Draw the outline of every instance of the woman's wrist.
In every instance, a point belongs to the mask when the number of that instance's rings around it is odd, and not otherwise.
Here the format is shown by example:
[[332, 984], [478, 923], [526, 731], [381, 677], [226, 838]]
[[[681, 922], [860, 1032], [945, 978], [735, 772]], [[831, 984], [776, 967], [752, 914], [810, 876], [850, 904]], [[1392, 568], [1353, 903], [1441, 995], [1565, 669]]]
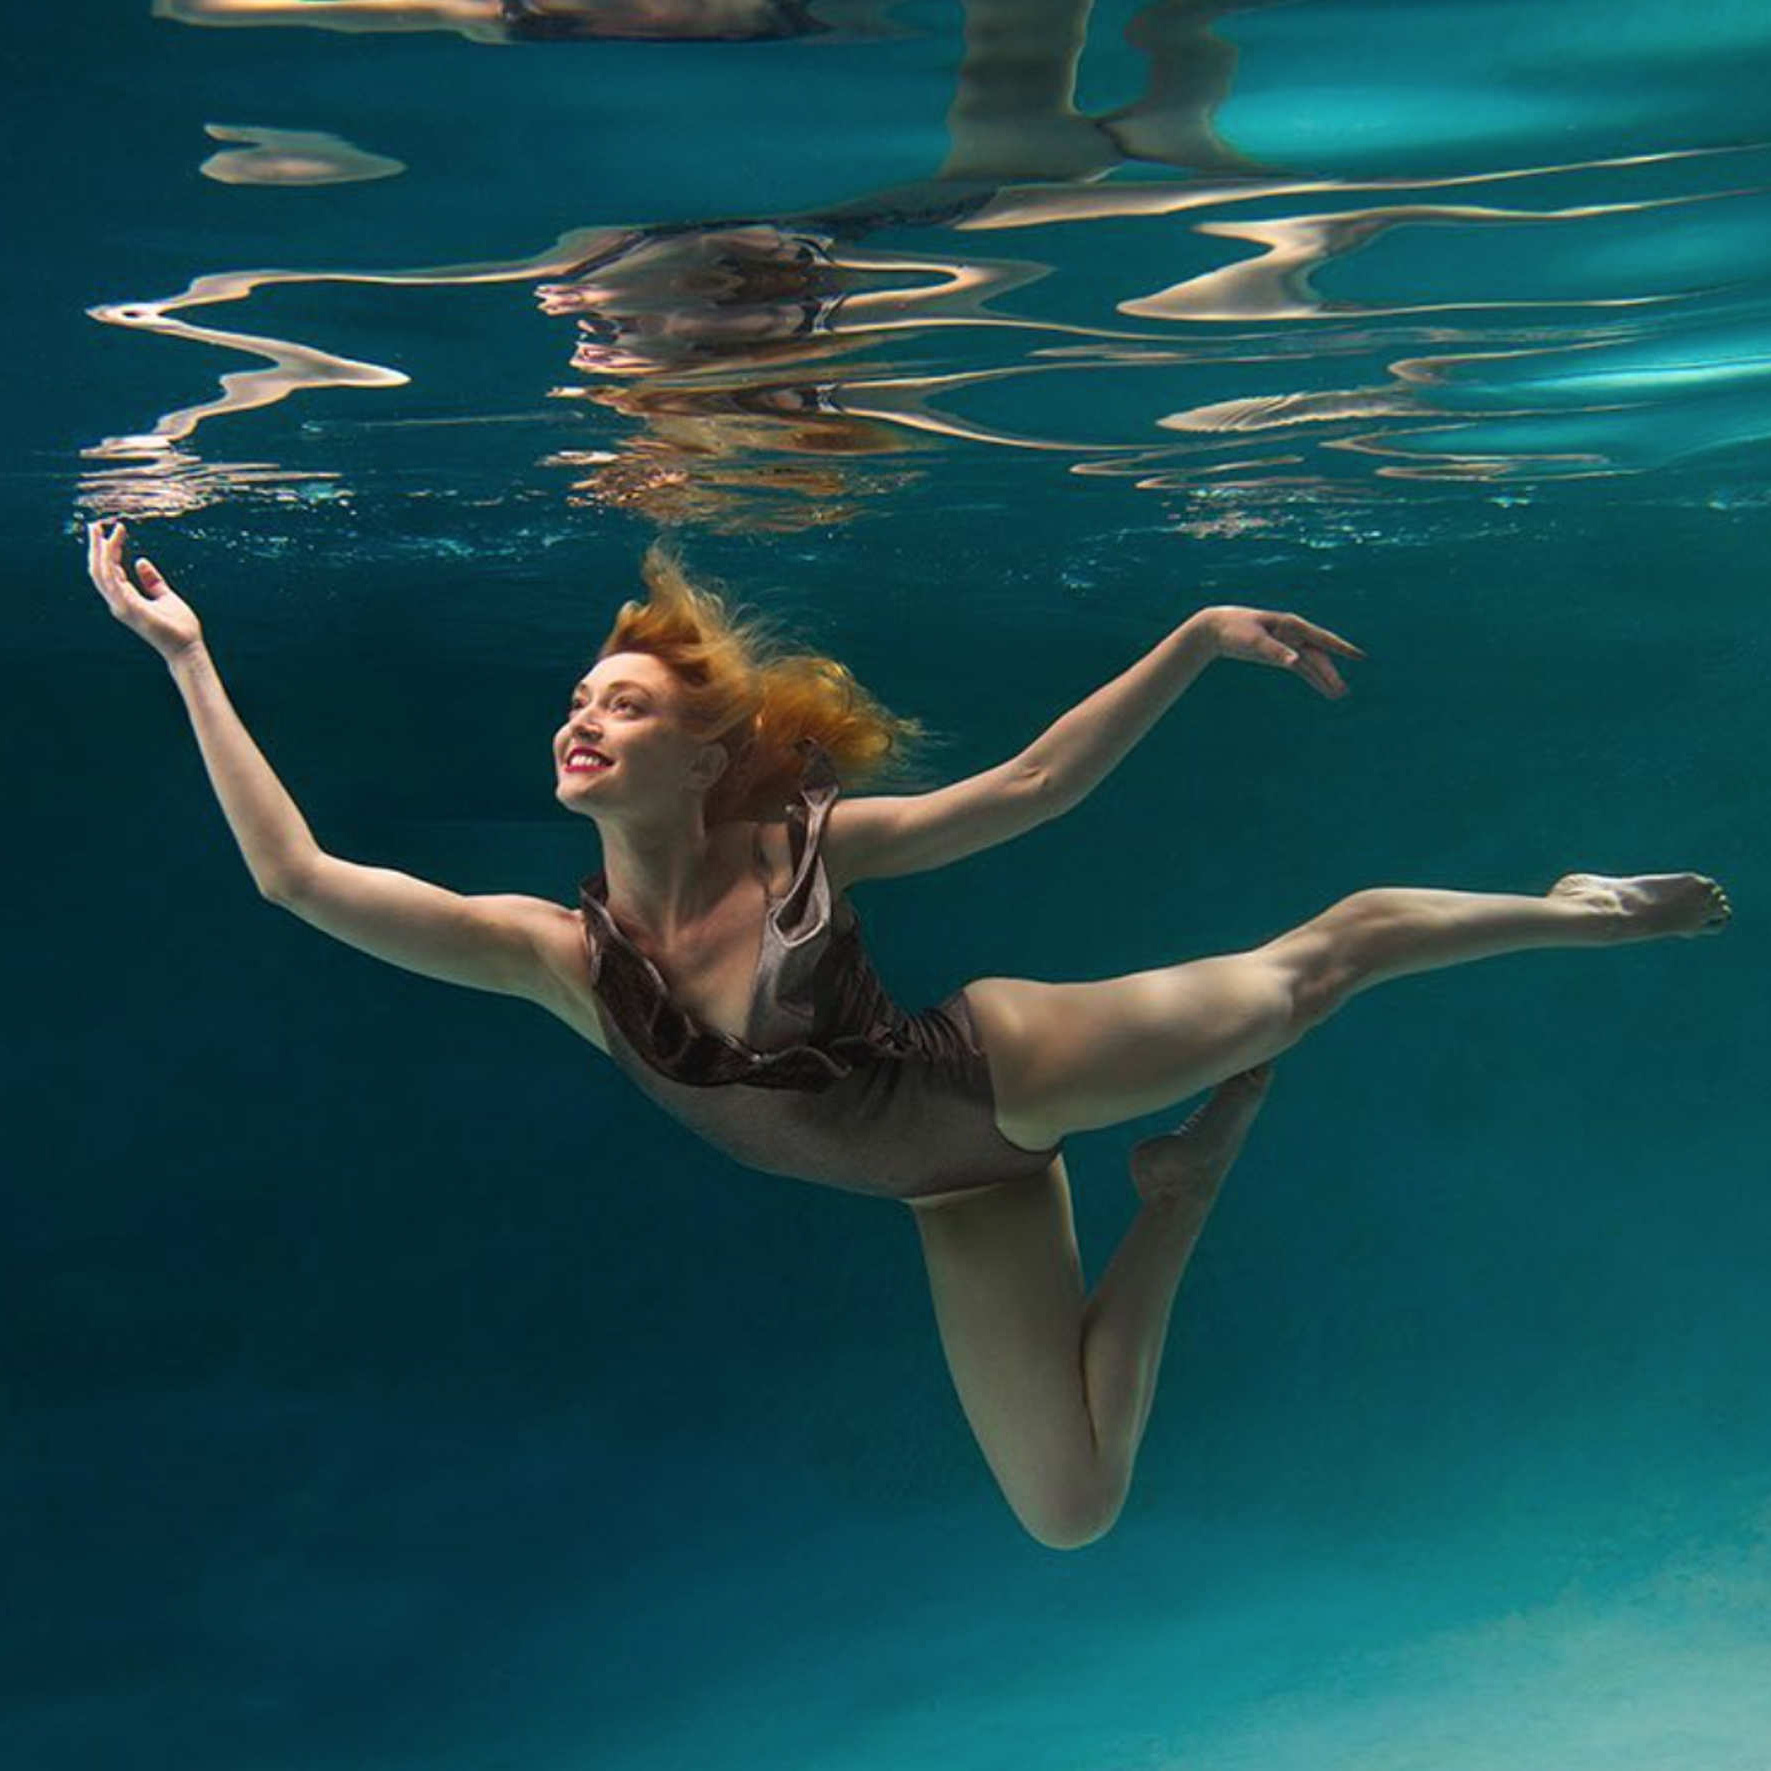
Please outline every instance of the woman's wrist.
[[170, 673], [177, 677], [209, 662], [205, 640], [200, 637], [195, 641], [161, 654]]
[[1179, 633], [1186, 636], [1194, 647], [1209, 659], [1214, 660], [1220, 655], [1221, 649], [1216, 620], [1217, 611], [1214, 606], [1195, 611], [1182, 623]]

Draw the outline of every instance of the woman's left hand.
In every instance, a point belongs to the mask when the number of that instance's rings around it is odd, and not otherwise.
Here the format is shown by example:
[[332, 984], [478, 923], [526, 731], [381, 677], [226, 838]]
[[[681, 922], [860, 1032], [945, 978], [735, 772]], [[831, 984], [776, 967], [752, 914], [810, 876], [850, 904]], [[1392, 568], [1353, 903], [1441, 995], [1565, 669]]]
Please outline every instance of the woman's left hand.
[[1201, 609], [1192, 619], [1204, 626], [1216, 642], [1217, 656], [1294, 671], [1327, 697], [1340, 698], [1350, 692], [1331, 660], [1331, 653], [1362, 660], [1366, 655], [1362, 649], [1340, 637], [1293, 614], [1229, 605]]

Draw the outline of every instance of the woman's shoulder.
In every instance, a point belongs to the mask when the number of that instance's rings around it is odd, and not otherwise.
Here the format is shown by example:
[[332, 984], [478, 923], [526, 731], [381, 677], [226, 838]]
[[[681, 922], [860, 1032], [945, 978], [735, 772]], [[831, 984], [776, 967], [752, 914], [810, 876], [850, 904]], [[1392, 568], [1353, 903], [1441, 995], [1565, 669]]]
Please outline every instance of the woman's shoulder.
[[583, 910], [536, 898], [529, 923], [541, 960], [543, 983], [534, 1000], [608, 1056], [609, 1048], [597, 1009], [587, 961]]

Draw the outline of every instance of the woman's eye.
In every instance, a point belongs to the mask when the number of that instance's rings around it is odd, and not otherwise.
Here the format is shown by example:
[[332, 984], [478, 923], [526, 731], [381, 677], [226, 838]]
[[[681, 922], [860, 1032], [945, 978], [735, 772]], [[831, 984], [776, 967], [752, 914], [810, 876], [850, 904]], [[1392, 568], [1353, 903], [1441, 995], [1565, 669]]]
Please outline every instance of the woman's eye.
[[[644, 706], [628, 697], [622, 697], [610, 705], [616, 708], [639, 712], [644, 712]], [[580, 700], [570, 705], [567, 716], [568, 721], [576, 716], [588, 703]]]

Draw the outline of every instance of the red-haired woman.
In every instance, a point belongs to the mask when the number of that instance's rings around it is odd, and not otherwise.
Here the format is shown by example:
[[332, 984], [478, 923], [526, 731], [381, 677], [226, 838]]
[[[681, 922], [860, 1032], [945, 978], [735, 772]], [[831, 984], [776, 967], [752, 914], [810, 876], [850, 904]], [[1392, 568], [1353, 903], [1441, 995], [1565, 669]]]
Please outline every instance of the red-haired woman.
[[[1038, 1542], [1072, 1548], [1104, 1535], [1121, 1510], [1150, 1410], [1174, 1291], [1219, 1186], [1264, 1098], [1272, 1060], [1356, 993], [1384, 980], [1529, 948], [1590, 946], [1720, 931], [1731, 912], [1721, 887], [1693, 872], [1621, 878], [1569, 873], [1540, 896], [1392, 887], [1359, 891], [1257, 948], [1085, 983], [978, 978], [921, 1015], [899, 1009], [873, 972], [846, 889], [852, 882], [943, 867], [1052, 819], [1079, 803], [1213, 659], [1237, 659], [1289, 671], [1327, 697], [1347, 692], [1333, 660], [1364, 656], [1356, 646], [1297, 615], [1226, 605], [1193, 613], [1141, 660], [1069, 711], [1013, 759], [931, 792], [840, 798], [842, 786], [884, 773], [924, 731], [880, 706], [838, 662], [778, 646], [759, 619], [740, 619], [658, 547], [646, 559], [649, 599], [624, 603], [592, 666], [571, 690], [552, 744], [558, 803], [597, 824], [603, 864], [572, 907], [521, 895], [471, 896], [324, 852], [230, 706], [193, 611], [145, 559], [127, 565], [122, 523], [89, 527], [89, 572], [113, 614], [163, 656], [186, 703], [215, 790], [260, 892], [324, 932], [410, 971], [539, 1003], [604, 1053], [651, 1098], [736, 1160], [760, 1169], [902, 1201], [913, 1211], [927, 1260], [939, 1330], [963, 1408], [1009, 1505]], [[1066, 1136], [1152, 1114], [1209, 1087], [1216, 1092], [1183, 1128], [1133, 1149], [1140, 1212], [1093, 1292], [1084, 1294], [1061, 1144]]]

